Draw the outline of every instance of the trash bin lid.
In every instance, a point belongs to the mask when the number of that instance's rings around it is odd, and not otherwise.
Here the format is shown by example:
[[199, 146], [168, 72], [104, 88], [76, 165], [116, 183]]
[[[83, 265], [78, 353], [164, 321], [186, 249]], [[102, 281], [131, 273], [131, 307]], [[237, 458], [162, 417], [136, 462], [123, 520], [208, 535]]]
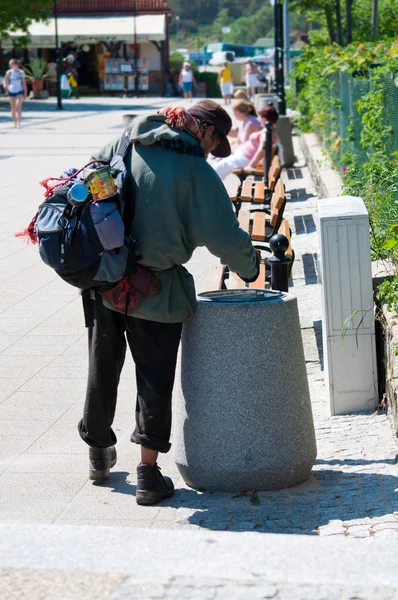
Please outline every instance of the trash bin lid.
[[213, 302], [251, 302], [249, 303], [271, 301], [282, 297], [284, 292], [260, 289], [239, 289], [237, 290], [220, 290], [200, 293], [197, 297], [201, 300]]

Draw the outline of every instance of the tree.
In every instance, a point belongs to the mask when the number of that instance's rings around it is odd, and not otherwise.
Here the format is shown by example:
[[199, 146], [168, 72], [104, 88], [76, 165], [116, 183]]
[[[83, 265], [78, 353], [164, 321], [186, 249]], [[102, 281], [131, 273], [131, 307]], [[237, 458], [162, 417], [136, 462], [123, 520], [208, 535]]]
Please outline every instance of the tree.
[[9, 34], [19, 30], [26, 33], [32, 21], [36, 21], [48, 18], [49, 14], [49, 8], [52, 4], [52, 0], [36, 0], [33, 2], [30, 0], [1, 0], [0, 7], [0, 36], [6, 39], [10, 37]]
[[266, 36], [273, 29], [274, 19], [274, 12], [273, 7], [269, 4], [263, 4], [262, 8], [250, 17], [242, 17], [231, 23], [231, 33], [226, 35], [226, 41], [233, 43], [248, 44], [253, 44], [258, 38]]
[[319, 19], [327, 29], [329, 40], [331, 43], [336, 42], [336, 32], [337, 28], [336, 13], [336, 0], [292, 0], [291, 5], [291, 9], [305, 16], [308, 22], [315, 22], [319, 23]]

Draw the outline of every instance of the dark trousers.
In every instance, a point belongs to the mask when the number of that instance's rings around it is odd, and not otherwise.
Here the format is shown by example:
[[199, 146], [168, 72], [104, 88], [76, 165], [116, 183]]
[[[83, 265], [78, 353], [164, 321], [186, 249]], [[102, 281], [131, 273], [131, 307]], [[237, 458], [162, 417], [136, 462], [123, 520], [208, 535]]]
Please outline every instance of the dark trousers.
[[171, 402], [178, 349], [181, 336], [182, 324], [167, 324], [128, 317], [104, 307], [100, 319], [96, 318], [93, 326], [88, 330], [89, 360], [88, 383], [83, 417], [78, 426], [81, 437], [88, 445], [96, 447], [108, 447], [114, 445], [117, 441], [112, 425], [114, 419], [117, 397], [117, 391], [126, 351], [126, 337], [136, 368], [137, 393], [136, 410], [136, 426], [130, 440], [152, 450], [166, 453], [170, 449], [171, 415]]

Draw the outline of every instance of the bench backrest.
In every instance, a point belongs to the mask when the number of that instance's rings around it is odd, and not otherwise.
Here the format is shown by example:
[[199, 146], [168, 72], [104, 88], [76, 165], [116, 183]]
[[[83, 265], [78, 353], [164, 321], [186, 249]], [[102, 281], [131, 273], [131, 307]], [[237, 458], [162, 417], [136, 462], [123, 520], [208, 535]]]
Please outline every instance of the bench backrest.
[[281, 168], [280, 160], [278, 155], [275, 155], [272, 160], [268, 176], [268, 188], [272, 191], [274, 191], [276, 185], [279, 177], [280, 176]]
[[271, 203], [271, 208], [270, 225], [273, 227], [279, 227], [282, 220], [285, 201], [285, 187], [282, 180], [280, 178], [275, 186], [275, 190], [272, 196]]

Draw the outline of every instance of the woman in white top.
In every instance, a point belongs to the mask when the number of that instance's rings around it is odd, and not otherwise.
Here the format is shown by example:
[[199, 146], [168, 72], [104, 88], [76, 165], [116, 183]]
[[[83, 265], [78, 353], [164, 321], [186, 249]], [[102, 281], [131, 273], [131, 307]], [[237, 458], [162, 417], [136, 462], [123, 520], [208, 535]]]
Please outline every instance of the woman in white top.
[[20, 67], [20, 62], [16, 59], [11, 59], [9, 62], [9, 69], [6, 73], [4, 80], [5, 93], [8, 95], [11, 107], [11, 112], [14, 124], [14, 127], [19, 128], [22, 114], [22, 102], [27, 98], [27, 87], [25, 73]]
[[193, 91], [195, 80], [190, 64], [188, 62], [184, 62], [183, 67], [180, 74], [179, 83], [183, 90], [184, 98], [189, 99], [193, 98]]
[[256, 87], [259, 87], [258, 76], [257, 78], [258, 73], [258, 69], [256, 65], [252, 59], [248, 59], [247, 64], [245, 69], [247, 93], [250, 99], [254, 96]]

